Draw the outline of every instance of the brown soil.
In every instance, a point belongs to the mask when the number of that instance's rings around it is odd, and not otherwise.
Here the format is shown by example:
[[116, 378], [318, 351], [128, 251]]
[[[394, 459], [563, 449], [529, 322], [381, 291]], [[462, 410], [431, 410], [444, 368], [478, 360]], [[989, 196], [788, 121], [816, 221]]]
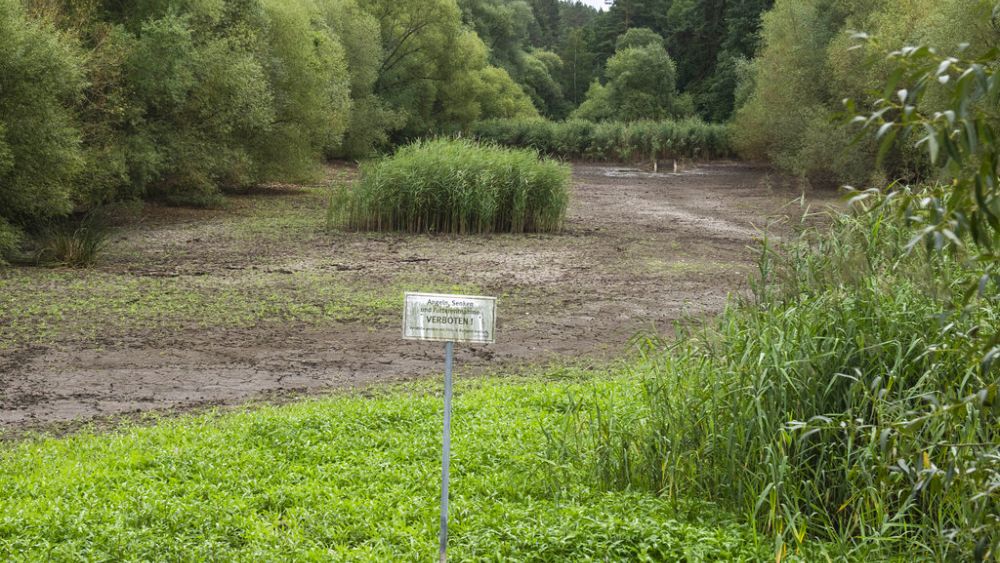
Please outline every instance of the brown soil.
[[[498, 337], [495, 346], [456, 346], [458, 370], [465, 374], [550, 362], [602, 361], [622, 354], [630, 337], [643, 330], [668, 334], [675, 319], [720, 311], [729, 292], [740, 289], [753, 268], [753, 242], [767, 225], [780, 236], [804, 214], [795, 185], [763, 168], [720, 161], [679, 172], [654, 174], [624, 167], [574, 166], [575, 191], [565, 232], [555, 235], [453, 237], [313, 232], [308, 236], [272, 236], [250, 245], [227, 242], [224, 236], [229, 212], [152, 209], [139, 226], [130, 227], [110, 257], [97, 266], [98, 272], [142, 276], [206, 276], [224, 284], [251, 269], [284, 274], [292, 285], [312, 272], [325, 272], [358, 287], [380, 288], [406, 280], [439, 279], [498, 296]], [[258, 322], [248, 326], [184, 326], [132, 329], [121, 322], [109, 322], [95, 338], [58, 337], [50, 341], [22, 342], [0, 353], [0, 433], [137, 413], [284, 398], [438, 374], [442, 365], [441, 345], [402, 341], [396, 311], [382, 311], [370, 320], [326, 322]], [[274, 189], [245, 197], [253, 206], [270, 198], [296, 198], [295, 190]], [[832, 203], [833, 194], [812, 194], [811, 205]]]

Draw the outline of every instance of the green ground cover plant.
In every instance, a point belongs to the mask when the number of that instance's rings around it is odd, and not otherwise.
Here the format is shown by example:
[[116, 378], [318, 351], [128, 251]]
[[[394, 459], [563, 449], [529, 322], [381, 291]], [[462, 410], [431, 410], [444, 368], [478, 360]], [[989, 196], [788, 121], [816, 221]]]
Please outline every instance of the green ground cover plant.
[[319, 272], [304, 272], [293, 275], [277, 272], [250, 272], [244, 275], [155, 277], [89, 271], [84, 277], [77, 272], [61, 270], [19, 269], [0, 273], [0, 349], [67, 338], [88, 341], [111, 336], [190, 328], [232, 328], [251, 327], [264, 322], [301, 322], [311, 324], [339, 321], [363, 320], [376, 323], [386, 312], [401, 306], [400, 287], [372, 288], [347, 280], [341, 275]]
[[[397, 322], [392, 312], [402, 306], [402, 292], [419, 289], [455, 293], [479, 293], [481, 288], [432, 275], [393, 276], [377, 287], [355, 277], [351, 271], [328, 270], [315, 264], [289, 265], [285, 250], [291, 245], [322, 244], [330, 239], [324, 227], [325, 207], [331, 192], [327, 187], [272, 187], [229, 199], [225, 210], [177, 210], [152, 204], [129, 213], [146, 217], [136, 223], [165, 220], [160, 215], [178, 212], [187, 220], [167, 219], [178, 230], [166, 241], [146, 226], [124, 227], [111, 237], [102, 217], [92, 217], [73, 224], [58, 225], [25, 260], [47, 266], [0, 269], [0, 350], [62, 341], [98, 342], [130, 335], [148, 337], [165, 331], [250, 328], [272, 323], [299, 323], [313, 327], [358, 320], [377, 325]], [[96, 267], [84, 270], [69, 269], [73, 259], [94, 258], [83, 246], [100, 244], [102, 255]], [[251, 249], [257, 255], [253, 264], [242, 265]], [[80, 233], [80, 229], [95, 229], [94, 234]], [[200, 240], [212, 240], [212, 246], [201, 245]]]
[[562, 225], [568, 203], [570, 171], [568, 166], [543, 157], [533, 150], [507, 148], [460, 139], [437, 139], [417, 142], [402, 148], [390, 157], [363, 165], [360, 179], [354, 186], [347, 187], [332, 198], [329, 210], [330, 226], [361, 230], [421, 232], [464, 234], [504, 232], [514, 233], [558, 231]]
[[577, 119], [558, 122], [535, 119], [503, 119], [478, 122], [471, 127], [471, 134], [481, 140], [514, 147], [528, 147], [550, 155], [566, 159], [598, 161], [637, 162], [685, 158], [706, 159], [727, 157], [732, 155], [727, 126], [705, 123], [698, 119], [687, 119], [676, 121], [594, 122]]
[[[110, 433], [83, 432], [69, 437], [27, 439], [0, 445], [0, 556], [5, 560], [297, 560], [414, 561], [430, 559], [436, 554], [440, 465], [441, 399], [427, 383], [418, 387], [384, 392], [375, 398], [353, 396], [306, 401], [295, 405], [164, 419], [151, 426], [129, 425]], [[631, 385], [574, 369], [553, 368], [540, 378], [459, 380], [456, 389], [452, 457], [451, 557], [458, 561], [636, 560], [649, 561], [759, 560], [749, 529], [708, 503], [686, 502], [671, 506], [644, 492], [603, 492], [580, 479], [552, 480], [547, 470], [545, 429], [560, 420], [569, 406], [566, 396]]]

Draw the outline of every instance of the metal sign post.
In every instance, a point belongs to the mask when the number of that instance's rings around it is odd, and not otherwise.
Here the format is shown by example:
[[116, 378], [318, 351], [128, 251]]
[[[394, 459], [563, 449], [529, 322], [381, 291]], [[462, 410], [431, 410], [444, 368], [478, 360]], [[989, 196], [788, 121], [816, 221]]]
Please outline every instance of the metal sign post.
[[448, 513], [450, 466], [450, 442], [453, 353], [454, 343], [450, 341], [445, 344], [445, 375], [444, 408], [443, 442], [442, 455], [442, 483], [439, 543], [439, 562], [444, 563], [447, 559], [446, 555], [448, 536]]
[[488, 297], [411, 293], [406, 293], [403, 320], [403, 338], [411, 340], [445, 341], [445, 375], [442, 462], [441, 516], [439, 542], [439, 561], [445, 563], [447, 555], [449, 485], [450, 479], [450, 437], [452, 405], [454, 342], [475, 343], [494, 343], [495, 298]]

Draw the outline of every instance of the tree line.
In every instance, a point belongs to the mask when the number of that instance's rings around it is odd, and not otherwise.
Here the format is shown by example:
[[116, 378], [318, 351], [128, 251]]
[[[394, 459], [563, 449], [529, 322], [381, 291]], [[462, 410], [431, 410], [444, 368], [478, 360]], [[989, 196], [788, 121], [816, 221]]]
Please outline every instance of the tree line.
[[[480, 120], [539, 118], [629, 122], [697, 117], [716, 123], [731, 122], [732, 139], [744, 158], [762, 159], [818, 183], [924, 178], [930, 169], [919, 151], [896, 149], [877, 167], [873, 142], [854, 142], [854, 130], [840, 119], [844, 97], [870, 104], [890, 72], [870, 48], [851, 50], [850, 30], [867, 31], [893, 49], [915, 41], [951, 51], [966, 42], [975, 57], [991, 52], [1000, 37], [994, 0], [616, 0], [606, 11], [559, 0], [15, 0], [0, 1], [0, 256], [52, 219], [112, 201], [154, 197], [178, 203], [206, 204], [218, 200], [220, 192], [278, 179], [292, 181], [311, 176], [323, 158], [361, 158], [415, 137], [464, 130]], [[933, 92], [924, 103], [933, 108]]]
[[[997, 63], [1000, 44], [1000, 4], [993, 0], [777, 0], [772, 10], [764, 14], [760, 35], [761, 48], [737, 90], [737, 109], [731, 128], [738, 151], [746, 158], [770, 161], [780, 168], [807, 179], [815, 186], [849, 183], [858, 187], [885, 187], [897, 179], [909, 184], [938, 179], [938, 173], [917, 141], [925, 133], [914, 129], [878, 163], [879, 142], [873, 136], [858, 140], [859, 126], [850, 122], [851, 109], [843, 104], [847, 99], [859, 110], [878, 110], [878, 100], [898, 97], [899, 69], [888, 53], [911, 45], [934, 49], [945, 57], [984, 58]], [[923, 97], [917, 109], [931, 114], [945, 111], [946, 84], [938, 84]], [[996, 107], [986, 108], [995, 120], [1000, 117]], [[876, 41], [859, 41], [857, 35], [862, 32]]]
[[[75, 0], [0, 0], [0, 202], [0, 252], [10, 251], [25, 234], [71, 212], [118, 200], [151, 197], [187, 204], [213, 203], [223, 189], [239, 189], [272, 179], [294, 180], [309, 176], [324, 157], [361, 158], [406, 139], [465, 128], [480, 119], [545, 117], [625, 120], [700, 115], [722, 119], [728, 115], [730, 89], [715, 71], [732, 67], [730, 59], [752, 55], [754, 22], [768, 2], [731, 3], [720, 0], [621, 0], [602, 13], [583, 4], [551, 0]], [[696, 50], [692, 42], [712, 38]]]

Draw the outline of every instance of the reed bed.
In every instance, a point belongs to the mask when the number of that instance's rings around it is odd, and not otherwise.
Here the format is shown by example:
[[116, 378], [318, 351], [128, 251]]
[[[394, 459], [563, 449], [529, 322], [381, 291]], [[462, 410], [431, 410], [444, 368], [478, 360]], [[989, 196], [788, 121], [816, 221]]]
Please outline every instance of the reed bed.
[[478, 139], [506, 146], [532, 148], [546, 154], [566, 159], [598, 161], [642, 162], [684, 158], [693, 159], [725, 158], [733, 155], [727, 125], [708, 124], [698, 119], [688, 119], [676, 121], [598, 122], [572, 120], [557, 122], [538, 119], [483, 120], [473, 125], [470, 133]]
[[569, 166], [541, 157], [534, 150], [506, 148], [459, 139], [434, 139], [415, 142], [400, 149], [390, 157], [362, 165], [360, 182], [337, 193], [330, 203], [329, 220], [332, 226], [355, 230], [422, 232], [460, 234], [552, 232], [561, 230], [569, 197]]
[[809, 550], [832, 543], [838, 558], [879, 561], [906, 555], [922, 560], [996, 560], [1000, 549], [1000, 366], [986, 354], [1000, 329], [1000, 304], [996, 295], [986, 295], [965, 307], [960, 261], [939, 255], [924, 256], [904, 250], [912, 233], [881, 215], [838, 218], [832, 232], [818, 232], [780, 250], [764, 245], [752, 298], [733, 303], [714, 325], [683, 334], [675, 344], [647, 338], [641, 345], [645, 358], [628, 370], [628, 376], [643, 381], [640, 395], [625, 394], [600, 412], [571, 409], [564, 430], [551, 432], [554, 456], [568, 456], [592, 470], [595, 480], [606, 488], [652, 490], [672, 499], [708, 498], [746, 515], [766, 541], [773, 541], [776, 561], [796, 553], [807, 561], [825, 558]]

